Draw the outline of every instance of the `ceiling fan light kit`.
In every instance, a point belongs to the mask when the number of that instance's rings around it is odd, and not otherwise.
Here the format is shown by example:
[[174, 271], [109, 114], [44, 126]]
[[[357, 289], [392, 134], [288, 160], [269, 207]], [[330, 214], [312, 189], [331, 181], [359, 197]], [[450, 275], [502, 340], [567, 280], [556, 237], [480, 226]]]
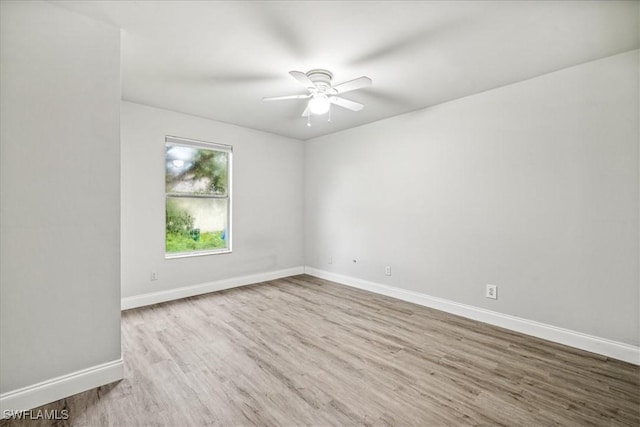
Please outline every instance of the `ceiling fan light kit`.
[[364, 105], [354, 101], [343, 98], [339, 95], [346, 92], [355, 90], [372, 85], [372, 81], [369, 77], [363, 76], [332, 87], [333, 74], [329, 71], [324, 69], [314, 69], [305, 73], [300, 71], [290, 71], [289, 74], [307, 89], [309, 93], [305, 95], [289, 95], [263, 98], [264, 101], [269, 101], [293, 99], [309, 99], [306, 107], [302, 114], [303, 117], [307, 117], [307, 125], [310, 126], [310, 115], [322, 115], [330, 113], [331, 104], [353, 111], [360, 111]]
[[308, 104], [310, 112], [315, 115], [322, 115], [327, 113], [330, 109], [331, 104], [329, 99], [326, 95], [322, 94], [317, 94], [319, 95], [315, 95], [310, 99]]

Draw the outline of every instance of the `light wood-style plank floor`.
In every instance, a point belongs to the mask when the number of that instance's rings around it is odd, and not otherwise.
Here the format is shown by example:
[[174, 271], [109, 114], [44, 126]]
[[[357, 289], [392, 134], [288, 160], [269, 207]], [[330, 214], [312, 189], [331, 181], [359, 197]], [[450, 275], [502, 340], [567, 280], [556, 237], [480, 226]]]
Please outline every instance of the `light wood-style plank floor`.
[[[297, 425], [330, 426], [372, 425], [379, 426], [503, 425], [508, 426], [640, 426], [640, 368], [632, 365], [397, 300], [302, 275], [123, 312], [122, 328], [125, 380], [82, 393], [41, 408], [70, 410], [70, 419], [54, 425], [95, 426], [292, 426]], [[46, 424], [4, 420], [0, 425], [9, 426]]]

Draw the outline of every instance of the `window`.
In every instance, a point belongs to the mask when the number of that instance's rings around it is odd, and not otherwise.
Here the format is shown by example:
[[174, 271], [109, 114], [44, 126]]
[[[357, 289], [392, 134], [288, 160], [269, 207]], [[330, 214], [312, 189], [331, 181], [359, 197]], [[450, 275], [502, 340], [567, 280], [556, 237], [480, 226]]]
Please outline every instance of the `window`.
[[165, 147], [165, 257], [169, 258], [231, 252], [231, 176], [232, 146], [167, 136]]

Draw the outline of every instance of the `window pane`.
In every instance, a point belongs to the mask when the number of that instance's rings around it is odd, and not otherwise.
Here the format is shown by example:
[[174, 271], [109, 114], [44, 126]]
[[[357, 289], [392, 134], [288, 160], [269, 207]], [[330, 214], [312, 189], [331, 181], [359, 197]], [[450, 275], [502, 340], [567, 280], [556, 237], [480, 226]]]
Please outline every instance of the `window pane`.
[[165, 147], [166, 193], [222, 195], [227, 195], [228, 169], [228, 153], [199, 148], [167, 143]]
[[165, 244], [167, 253], [176, 253], [209, 250], [228, 249], [228, 199], [209, 198], [167, 197], [166, 202], [166, 225]]

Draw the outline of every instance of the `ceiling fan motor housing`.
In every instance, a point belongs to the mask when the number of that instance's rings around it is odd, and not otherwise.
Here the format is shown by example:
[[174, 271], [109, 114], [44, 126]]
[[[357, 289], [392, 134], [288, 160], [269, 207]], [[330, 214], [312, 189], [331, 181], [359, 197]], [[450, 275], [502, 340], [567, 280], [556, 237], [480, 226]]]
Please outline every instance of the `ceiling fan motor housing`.
[[331, 72], [327, 70], [321, 69], [313, 69], [306, 73], [307, 76], [315, 85], [321, 92], [324, 92], [331, 88], [331, 83], [333, 76]]

